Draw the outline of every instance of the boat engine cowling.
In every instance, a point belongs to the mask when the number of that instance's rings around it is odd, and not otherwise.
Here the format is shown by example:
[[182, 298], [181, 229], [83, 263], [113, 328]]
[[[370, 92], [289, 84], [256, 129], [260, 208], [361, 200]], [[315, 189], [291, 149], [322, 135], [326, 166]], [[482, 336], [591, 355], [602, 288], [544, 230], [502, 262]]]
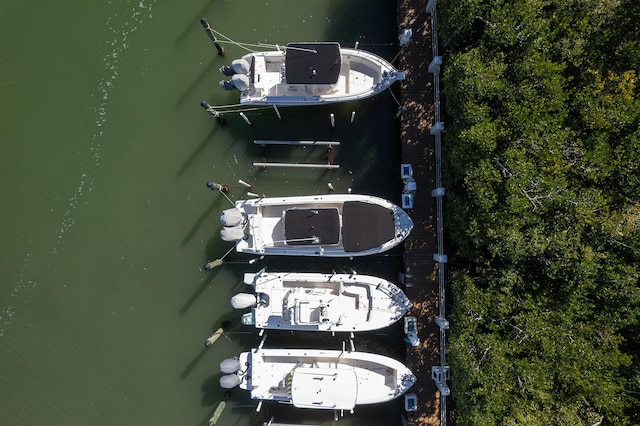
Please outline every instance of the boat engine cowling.
[[245, 219], [244, 215], [236, 208], [233, 208], [225, 210], [221, 213], [220, 220], [224, 227], [233, 227], [239, 225], [243, 223]]
[[232, 81], [230, 79], [229, 81], [221, 80], [219, 83], [220, 87], [225, 90], [230, 91], [235, 89], [235, 87]]
[[234, 388], [234, 387], [239, 385], [242, 381], [241, 377], [235, 374], [229, 374], [222, 376], [220, 379], [220, 386], [225, 389], [229, 389]]
[[226, 359], [221, 362], [220, 365], [220, 371], [225, 374], [231, 374], [235, 373], [239, 370], [241, 369], [241, 365], [240, 361], [236, 358], [229, 358], [231, 359]]
[[244, 293], [240, 293], [235, 295], [231, 298], [231, 304], [234, 309], [243, 309], [251, 307], [257, 305], [257, 297], [253, 294]]
[[246, 60], [242, 59], [233, 60], [230, 66], [223, 66], [219, 68], [220, 72], [226, 76], [232, 76], [236, 74], [242, 74], [247, 75], [250, 71], [250, 64]]
[[247, 92], [250, 88], [250, 82], [249, 78], [245, 75], [241, 74], [236, 74], [232, 76], [231, 80], [225, 81], [224, 80], [219, 83], [221, 87], [226, 90], [231, 90], [236, 89], [242, 92]]
[[239, 241], [245, 238], [245, 233], [243, 225], [238, 225], [233, 227], [223, 227], [220, 233], [221, 239], [224, 241]]

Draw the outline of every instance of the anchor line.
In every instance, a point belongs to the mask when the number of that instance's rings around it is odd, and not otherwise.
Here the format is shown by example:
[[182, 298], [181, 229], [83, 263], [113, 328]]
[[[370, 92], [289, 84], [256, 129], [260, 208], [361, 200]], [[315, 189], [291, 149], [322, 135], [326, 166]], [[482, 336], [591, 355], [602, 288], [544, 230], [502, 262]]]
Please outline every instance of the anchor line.
[[244, 104], [233, 104], [229, 105], [222, 105], [210, 106], [211, 109], [216, 110], [221, 110], [221, 112], [227, 112], [229, 113], [238, 112], [253, 111], [267, 109], [271, 109], [271, 106], [256, 107], [236, 108], [241, 106]]
[[218, 190], [230, 203], [235, 209], [242, 213], [243, 213], [235, 204], [222, 190]]
[[[233, 44], [241, 48], [253, 53], [257, 51], [251, 49], [240, 43], [236, 42], [230, 38], [223, 34], [218, 31], [215, 30], [209, 26], [206, 29], [225, 39], [226, 40], [218, 40], [219, 43], [228, 43]], [[246, 44], [246, 46], [249, 46], [249, 44]]]
[[[221, 36], [226, 38], [228, 40], [218, 40], [219, 43], [226, 43], [235, 45], [253, 53], [257, 52], [257, 50], [253, 50], [248, 47], [267, 48], [274, 48], [278, 50], [282, 49], [287, 50], [296, 50], [311, 53], [317, 54], [319, 52], [315, 49], [302, 48], [293, 46], [281, 46], [277, 44], [271, 44], [259, 42], [257, 44], [251, 43], [243, 43], [237, 42], [232, 40], [227, 37], [220, 34]], [[210, 28], [209, 29], [213, 32], [219, 34], [218, 32]]]
[[392, 96], [394, 100], [400, 108], [401, 107], [402, 107], [401, 103], [399, 102], [393, 93], [392, 89], [391, 91], [391, 87], [390, 85], [388, 89]]
[[235, 249], [235, 246], [233, 246], [218, 260], [223, 261], [226, 256], [234, 249]]

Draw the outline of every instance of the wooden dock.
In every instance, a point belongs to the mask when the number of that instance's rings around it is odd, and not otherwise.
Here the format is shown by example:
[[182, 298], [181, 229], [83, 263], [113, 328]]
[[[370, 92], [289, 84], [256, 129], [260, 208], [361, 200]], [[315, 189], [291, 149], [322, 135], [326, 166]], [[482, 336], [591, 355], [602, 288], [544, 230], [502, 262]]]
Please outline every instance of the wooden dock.
[[432, 59], [431, 18], [425, 9], [426, 1], [416, 0], [398, 0], [398, 27], [400, 32], [409, 28], [413, 31], [411, 40], [400, 57], [399, 68], [407, 73], [407, 79], [401, 83], [401, 103], [406, 109], [401, 116], [402, 163], [411, 163], [416, 187], [413, 208], [407, 210], [414, 221], [414, 228], [404, 243], [406, 293], [413, 303], [413, 309], [408, 315], [418, 317], [418, 336], [421, 341], [419, 346], [407, 349], [407, 365], [419, 379], [409, 392], [416, 393], [418, 400], [418, 410], [407, 414], [409, 423], [417, 426], [440, 425], [440, 393], [431, 375], [431, 367], [440, 365], [439, 342], [439, 327], [432, 321], [438, 314], [438, 267], [432, 256], [439, 251], [436, 229], [436, 201], [430, 193], [435, 187], [435, 158], [434, 137], [429, 132], [434, 123], [434, 107], [433, 76], [428, 69]]

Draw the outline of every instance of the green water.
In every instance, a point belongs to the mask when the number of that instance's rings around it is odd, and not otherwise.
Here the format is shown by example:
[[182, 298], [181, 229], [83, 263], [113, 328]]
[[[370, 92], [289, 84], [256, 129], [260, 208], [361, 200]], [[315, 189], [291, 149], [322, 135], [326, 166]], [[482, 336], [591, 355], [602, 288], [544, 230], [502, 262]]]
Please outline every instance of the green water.
[[[226, 319], [237, 320], [228, 299], [241, 290], [242, 272], [260, 269], [309, 269], [323, 272], [352, 267], [361, 272], [395, 276], [397, 257], [355, 260], [268, 259], [254, 265], [245, 264], [249, 258], [233, 253], [226, 259], [235, 262], [208, 273], [201, 270], [205, 261], [221, 257], [231, 246], [219, 240], [218, 213], [230, 203], [204, 186], [208, 179], [232, 184], [231, 199], [241, 199], [247, 189], [237, 184], [238, 178], [252, 183], [256, 192], [272, 195], [324, 193], [330, 181], [337, 192], [352, 191], [383, 196], [399, 203], [397, 123], [392, 119], [398, 106], [389, 93], [367, 102], [330, 107], [282, 109], [280, 122], [272, 109], [246, 112], [253, 124], [250, 128], [237, 114], [229, 114], [223, 127], [199, 107], [201, 99], [213, 104], [235, 103], [237, 95], [220, 90], [218, 67], [245, 53], [237, 47], [227, 46], [227, 56], [220, 59], [198, 21], [203, 16], [217, 30], [239, 41], [285, 44], [290, 41], [336, 40], [348, 46], [359, 40], [361, 46], [391, 60], [397, 38], [395, 2], [378, 0], [252, 1], [191, 0], [172, 2], [111, 0], [100, 2], [74, 0], [21, 2], [0, 0], [0, 237], [0, 425], [204, 425], [224, 394], [218, 385], [218, 362], [258, 344], [260, 338], [239, 326], [206, 351], [201, 343]], [[274, 413], [276, 420], [330, 422], [332, 413], [312, 413], [284, 407], [266, 407], [258, 414], [245, 391], [235, 390], [219, 424], [248, 425]], [[326, 153], [321, 148], [255, 147], [253, 139], [331, 139], [343, 142], [334, 154], [339, 170], [255, 169], [251, 163], [259, 160], [325, 162]], [[395, 403], [348, 413], [339, 424], [396, 424], [398, 417]], [[267, 346], [290, 344], [340, 347], [340, 338], [303, 337], [292, 341], [282, 336], [269, 337]], [[394, 329], [382, 335], [355, 339], [359, 349], [383, 347], [394, 341]], [[330, 126], [329, 113], [335, 113], [336, 128]], [[353, 110], [357, 113], [353, 125], [348, 122]]]

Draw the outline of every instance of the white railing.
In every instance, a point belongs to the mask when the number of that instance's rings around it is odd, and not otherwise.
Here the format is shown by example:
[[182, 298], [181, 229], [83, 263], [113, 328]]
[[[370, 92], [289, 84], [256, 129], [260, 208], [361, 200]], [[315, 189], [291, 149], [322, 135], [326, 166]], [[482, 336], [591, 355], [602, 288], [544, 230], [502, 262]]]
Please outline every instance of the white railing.
[[443, 58], [438, 55], [437, 17], [437, 0], [429, 0], [426, 6], [426, 12], [430, 14], [431, 18], [432, 49], [433, 59], [429, 66], [429, 70], [433, 75], [434, 105], [434, 124], [429, 133], [434, 136], [435, 148], [435, 188], [432, 192], [432, 196], [436, 198], [436, 207], [437, 211], [436, 222], [438, 246], [438, 251], [432, 256], [438, 265], [439, 301], [439, 314], [434, 320], [439, 327], [440, 334], [439, 339], [440, 365], [432, 367], [432, 377], [440, 391], [440, 426], [446, 426], [447, 414], [446, 403], [450, 390], [447, 384], [449, 377], [449, 368], [446, 363], [446, 330], [450, 327], [446, 319], [445, 298], [445, 273], [444, 268], [448, 258], [444, 253], [444, 239], [443, 220], [442, 197], [445, 193], [445, 189], [441, 184], [441, 133], [444, 128], [441, 118], [440, 89], [440, 67]]

